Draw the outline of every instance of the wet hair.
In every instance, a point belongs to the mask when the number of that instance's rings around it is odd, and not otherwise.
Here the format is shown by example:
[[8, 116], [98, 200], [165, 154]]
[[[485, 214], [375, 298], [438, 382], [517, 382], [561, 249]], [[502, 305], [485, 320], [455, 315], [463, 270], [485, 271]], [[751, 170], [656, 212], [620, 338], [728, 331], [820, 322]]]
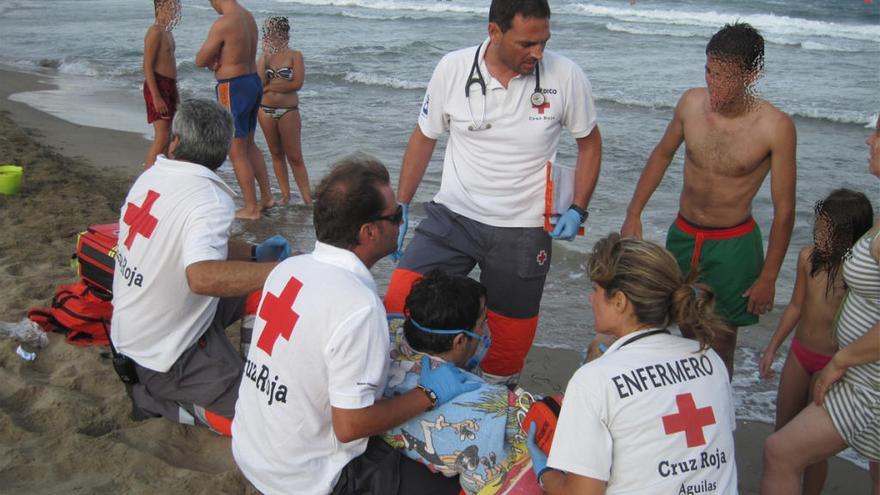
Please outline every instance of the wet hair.
[[233, 136], [233, 124], [232, 117], [228, 111], [218, 103], [212, 100], [204, 99], [190, 99], [182, 101], [178, 107], [172, 123], [172, 136], [176, 136], [180, 140], [174, 150], [174, 159], [203, 165], [213, 171], [220, 167], [226, 159]]
[[618, 291], [623, 292], [633, 307], [635, 317], [639, 323], [661, 328], [667, 327], [671, 323], [677, 324], [685, 336], [693, 335], [700, 344], [701, 351], [710, 346], [717, 335], [728, 330], [724, 324], [714, 313], [714, 293], [707, 285], [696, 282], [697, 271], [693, 269], [687, 278], [683, 277], [676, 260], [666, 249], [652, 242], [633, 238], [621, 238], [619, 234], [612, 233], [595, 244], [589, 260], [588, 271], [591, 280], [606, 291], [606, 297], [611, 299]]
[[814, 208], [816, 225], [814, 227], [814, 241], [818, 234], [819, 220], [824, 219], [823, 226], [826, 230], [829, 246], [827, 253], [814, 248], [809, 256], [810, 266], [810, 275], [814, 276], [823, 271], [827, 272], [826, 294], [830, 294], [833, 289], [835, 280], [845, 257], [857, 240], [861, 238], [873, 225], [873, 209], [871, 203], [863, 193], [843, 188], [832, 191], [825, 199], [817, 201]]
[[489, 11], [489, 22], [494, 23], [498, 25], [502, 33], [507, 32], [511, 27], [514, 17], [518, 14], [528, 18], [549, 19], [551, 15], [550, 9], [547, 0], [492, 0]]
[[436, 268], [414, 283], [406, 300], [404, 312], [407, 316], [404, 326], [404, 334], [410, 346], [416, 351], [437, 354], [449, 351], [457, 334], [434, 334], [418, 330], [409, 319], [413, 319], [420, 325], [427, 328], [440, 330], [449, 329], [459, 329], [472, 330], [480, 317], [482, 307], [487, 295], [485, 287], [477, 281], [462, 275], [449, 274]]
[[733, 24], [727, 24], [720, 30], [713, 35], [706, 47], [706, 54], [720, 61], [732, 62], [739, 66], [742, 70], [750, 74], [759, 75], [764, 70], [764, 40], [760, 33], [748, 23], [737, 22]]
[[360, 244], [358, 239], [361, 226], [381, 215], [383, 210], [388, 206], [379, 187], [390, 183], [388, 171], [380, 161], [366, 154], [356, 154], [343, 159], [335, 164], [329, 174], [325, 176], [316, 188], [313, 218], [317, 241], [344, 249], [350, 249]]

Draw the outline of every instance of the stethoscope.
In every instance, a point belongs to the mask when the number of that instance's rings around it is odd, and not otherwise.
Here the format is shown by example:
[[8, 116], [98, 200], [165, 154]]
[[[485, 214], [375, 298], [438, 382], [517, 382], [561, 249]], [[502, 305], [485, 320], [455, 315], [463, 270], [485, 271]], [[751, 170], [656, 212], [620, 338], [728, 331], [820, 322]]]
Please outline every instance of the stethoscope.
[[[491, 129], [491, 123], [485, 123], [487, 86], [479, 68], [479, 54], [482, 47], [482, 42], [478, 47], [475, 53], [473, 62], [465, 87], [465, 94], [468, 104], [468, 108], [472, 124], [468, 126], [468, 131], [475, 131]], [[470, 98], [470, 87], [475, 83], [479, 85], [483, 97], [482, 114], [479, 124], [475, 121]], [[541, 89], [540, 84], [540, 62], [535, 65], [535, 75], [536, 81], [534, 90], [530, 97], [530, 102], [533, 107], [540, 107], [545, 104], [546, 98]]]

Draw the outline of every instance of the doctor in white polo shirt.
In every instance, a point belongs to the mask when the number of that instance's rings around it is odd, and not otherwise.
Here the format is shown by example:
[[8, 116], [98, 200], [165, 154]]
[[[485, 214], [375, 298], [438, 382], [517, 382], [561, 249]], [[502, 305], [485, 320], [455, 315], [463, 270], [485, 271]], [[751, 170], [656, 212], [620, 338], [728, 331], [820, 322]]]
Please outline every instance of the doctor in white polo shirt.
[[182, 102], [173, 121], [169, 157], [159, 156], [154, 166], [140, 175], [129, 191], [121, 212], [113, 289], [112, 343], [119, 355], [114, 357], [114, 365], [127, 386], [134, 405], [134, 418], [161, 416], [177, 422], [205, 426], [228, 436], [243, 363], [224, 332], [226, 327], [241, 316], [245, 294], [259, 289], [276, 263], [254, 263], [250, 261], [276, 261], [289, 255], [288, 242], [278, 235], [256, 247], [229, 238], [234, 214], [233, 191], [213, 172], [224, 163], [232, 136], [231, 115], [216, 102], [205, 100], [189, 100]]
[[434, 369], [424, 361], [418, 388], [387, 399], [382, 398], [389, 366], [389, 338], [386, 314], [368, 268], [395, 250], [402, 210], [394, 198], [387, 171], [381, 163], [366, 157], [354, 157], [337, 164], [315, 190], [314, 222], [317, 241], [313, 252], [287, 259], [271, 273], [265, 285], [254, 326], [253, 341], [246, 360], [233, 427], [232, 451], [236, 462], [249, 481], [263, 493], [339, 494], [356, 493], [398, 494], [431, 494], [458, 493], [458, 480], [429, 472], [427, 468], [394, 450], [377, 435], [461, 394], [479, 387], [479, 383], [465, 383], [466, 377], [450, 362]]
[[[433, 268], [466, 275], [477, 265], [481, 266], [480, 280], [488, 291], [488, 316], [494, 342], [481, 367], [491, 381], [515, 383], [535, 334], [545, 278], [550, 265], [551, 239], [572, 240], [587, 216], [586, 211], [600, 172], [601, 142], [590, 83], [580, 68], [569, 59], [544, 49], [550, 38], [550, 10], [546, 0], [493, 0], [489, 11], [488, 38], [478, 45], [449, 53], [438, 64], [431, 79], [419, 115], [418, 124], [411, 137], [402, 164], [398, 194], [405, 213], [426, 170], [439, 136], [448, 131], [440, 191], [426, 207], [426, 218], [419, 225], [405, 253], [401, 252], [408, 214], [397, 245], [402, 258], [393, 275], [385, 301], [387, 311], [399, 314], [412, 283]], [[550, 233], [544, 231], [546, 163], [555, 161], [563, 127], [567, 129], [578, 145], [573, 202]]]

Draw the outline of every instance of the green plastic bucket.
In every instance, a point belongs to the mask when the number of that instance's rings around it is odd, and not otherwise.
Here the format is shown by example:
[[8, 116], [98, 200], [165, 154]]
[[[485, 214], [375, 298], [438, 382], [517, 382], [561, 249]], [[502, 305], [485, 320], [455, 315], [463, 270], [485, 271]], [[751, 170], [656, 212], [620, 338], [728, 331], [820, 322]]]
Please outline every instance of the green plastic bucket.
[[20, 188], [23, 170], [22, 167], [15, 165], [0, 165], [0, 194], [9, 195], [13, 195], [19, 192]]

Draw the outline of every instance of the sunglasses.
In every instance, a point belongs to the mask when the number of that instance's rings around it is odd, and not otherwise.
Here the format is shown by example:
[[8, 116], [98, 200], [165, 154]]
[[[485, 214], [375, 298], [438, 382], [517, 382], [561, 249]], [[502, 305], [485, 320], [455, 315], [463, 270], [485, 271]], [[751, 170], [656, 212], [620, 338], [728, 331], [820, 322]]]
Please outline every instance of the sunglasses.
[[376, 216], [369, 220], [369, 222], [373, 222], [383, 220], [390, 222], [397, 225], [401, 224], [403, 217], [403, 210], [402, 205], [398, 205], [395, 213], [387, 215]]

